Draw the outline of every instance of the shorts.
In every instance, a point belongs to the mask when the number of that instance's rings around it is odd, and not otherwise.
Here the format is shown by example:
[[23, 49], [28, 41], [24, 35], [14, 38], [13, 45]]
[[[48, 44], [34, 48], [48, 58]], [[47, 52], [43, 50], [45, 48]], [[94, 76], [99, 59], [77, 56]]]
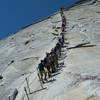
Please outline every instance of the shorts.
[[42, 77], [44, 73], [45, 75], [45, 71], [43, 69], [41, 72], [40, 70], [40, 74]]
[[46, 68], [44, 68], [45, 73], [48, 73], [48, 69]]

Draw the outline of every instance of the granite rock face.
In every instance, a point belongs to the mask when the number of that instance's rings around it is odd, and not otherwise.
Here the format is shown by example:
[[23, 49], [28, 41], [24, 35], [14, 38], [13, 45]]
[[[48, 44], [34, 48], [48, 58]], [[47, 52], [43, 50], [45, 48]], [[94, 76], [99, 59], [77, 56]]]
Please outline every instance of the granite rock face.
[[[100, 0], [81, 0], [75, 4], [71, 7], [65, 9], [64, 13], [66, 17], [67, 21], [67, 23], [65, 35], [65, 42], [68, 44], [65, 44], [65, 48], [61, 48], [63, 52], [61, 60], [60, 59], [59, 63], [64, 63], [64, 65], [59, 72], [53, 78], [49, 79], [51, 81], [43, 86], [48, 88], [47, 89], [34, 94], [29, 95], [30, 100], [100, 100], [100, 45]], [[47, 18], [37, 23], [36, 23], [24, 28], [15, 34], [11, 36], [6, 39], [0, 41], [0, 73], [2, 74], [3, 78], [0, 82], [0, 100], [7, 100], [10, 94], [11, 95], [12, 94], [14, 89], [17, 88], [18, 90], [18, 94], [16, 98], [16, 100], [27, 100], [27, 97], [25, 96], [24, 89], [26, 86], [25, 78], [27, 77], [28, 78], [31, 91], [32, 92], [41, 88], [38, 80], [36, 68], [41, 59], [45, 58], [45, 53], [50, 51], [55, 45], [57, 41], [57, 38], [62, 30], [58, 27], [61, 27], [61, 17], [59, 13], [57, 13]]]

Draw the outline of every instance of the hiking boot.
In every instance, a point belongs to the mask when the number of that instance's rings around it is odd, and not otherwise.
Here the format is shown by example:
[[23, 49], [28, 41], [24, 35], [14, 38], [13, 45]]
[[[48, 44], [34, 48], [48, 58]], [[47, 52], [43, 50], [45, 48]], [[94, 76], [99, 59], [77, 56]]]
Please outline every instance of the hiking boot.
[[42, 81], [43, 84], [46, 82]]
[[47, 79], [43, 79], [46, 81], [47, 81]]
[[51, 76], [49, 73], [48, 77], [50, 78]]

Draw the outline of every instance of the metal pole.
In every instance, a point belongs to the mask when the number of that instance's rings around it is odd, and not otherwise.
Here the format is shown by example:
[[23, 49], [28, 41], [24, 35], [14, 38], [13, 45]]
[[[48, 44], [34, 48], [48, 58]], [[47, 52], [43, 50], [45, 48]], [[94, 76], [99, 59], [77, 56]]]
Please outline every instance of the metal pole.
[[41, 86], [42, 90], [43, 88], [43, 83], [42, 85], [41, 79], [39, 73], [36, 75], [38, 75]]
[[30, 90], [28, 82], [28, 80], [29, 79], [25, 78], [27, 85], [27, 87], [30, 95]]
[[11, 100], [10, 96], [9, 95], [9, 100]]
[[24, 90], [26, 94], [28, 100], [29, 100], [29, 98], [26, 88], [24, 86]]

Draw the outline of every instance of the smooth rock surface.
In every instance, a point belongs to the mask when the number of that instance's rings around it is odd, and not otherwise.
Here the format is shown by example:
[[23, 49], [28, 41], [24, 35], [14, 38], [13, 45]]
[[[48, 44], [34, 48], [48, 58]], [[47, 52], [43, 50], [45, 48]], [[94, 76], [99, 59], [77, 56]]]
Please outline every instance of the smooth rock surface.
[[[100, 24], [100, 0], [80, 0], [77, 4], [69, 9], [68, 8], [64, 11], [65, 17], [66, 15], [67, 23], [65, 37], [65, 42], [70, 44], [65, 44], [65, 47], [61, 49], [63, 51], [61, 59], [60, 58], [59, 63], [64, 63], [64, 65], [61, 65], [61, 69], [52, 78], [48, 79], [49, 83], [43, 84], [45, 85], [43, 86], [48, 88], [35, 93], [31, 93], [29, 96], [30, 100], [100, 100]], [[4, 40], [0, 41], [0, 72], [3, 76], [3, 80], [0, 80], [0, 100], [2, 97], [2, 100], [7, 100], [10, 93], [16, 88], [17, 88], [19, 92], [16, 98], [16, 100], [27, 100], [27, 98], [24, 91], [24, 87], [26, 87], [25, 77], [29, 78], [28, 79], [31, 92], [41, 89], [41, 86], [38, 79], [37, 74], [36, 68], [41, 59], [43, 59], [45, 55], [45, 53], [50, 51], [55, 45], [57, 41], [57, 37], [60, 34], [61, 30], [57, 28], [58, 32], [56, 31], [55, 31], [57, 27], [61, 27], [61, 18], [59, 13], [57, 13], [49, 18], [38, 23], [29, 26], [21, 30], [20, 31]], [[84, 45], [79, 45], [81, 44], [86, 44]]]

